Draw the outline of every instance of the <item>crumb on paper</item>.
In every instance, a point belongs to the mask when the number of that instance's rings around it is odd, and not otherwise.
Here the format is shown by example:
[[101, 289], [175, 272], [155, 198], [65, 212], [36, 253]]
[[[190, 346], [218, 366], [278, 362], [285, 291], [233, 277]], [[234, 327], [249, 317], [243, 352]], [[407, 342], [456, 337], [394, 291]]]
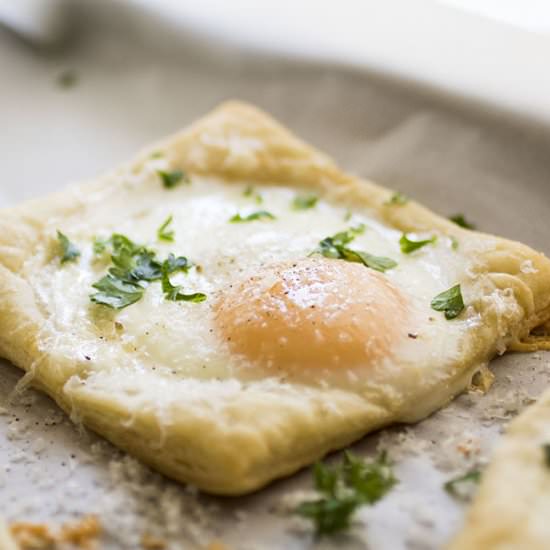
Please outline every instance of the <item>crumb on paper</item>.
[[487, 366], [483, 365], [480, 370], [476, 372], [472, 378], [471, 383], [469, 389], [471, 391], [478, 391], [484, 394], [486, 394], [494, 383], [495, 376]]
[[489, 421], [500, 420], [505, 420], [507, 421], [518, 414], [528, 405], [536, 401], [536, 400], [525, 391], [521, 389], [518, 390], [514, 389], [509, 391], [502, 397], [495, 398], [485, 409], [483, 413], [482, 418]]
[[482, 451], [480, 438], [474, 434], [466, 431], [463, 431], [450, 435], [440, 442], [437, 454], [434, 454], [432, 458], [434, 464], [440, 471], [448, 473], [453, 472], [458, 472], [465, 468], [471, 468], [482, 460]]
[[107, 444], [93, 444], [92, 453], [97, 461], [106, 459], [109, 476], [108, 484], [103, 487], [103, 497], [98, 503], [98, 510], [102, 521], [104, 532], [125, 548], [139, 548], [143, 539], [142, 534], [147, 533], [148, 537], [166, 541], [166, 548], [171, 547], [175, 542], [185, 540], [191, 548], [205, 548], [215, 535], [212, 528], [214, 517], [207, 503], [201, 502], [200, 497], [193, 486], [188, 490], [173, 484], [167, 484], [162, 476], [128, 455], [117, 454], [113, 457], [112, 450]]
[[37, 524], [22, 522], [15, 522], [10, 525], [11, 534], [15, 541], [22, 550], [42, 550], [52, 546], [55, 542], [55, 537], [51, 534], [47, 525], [43, 524]]
[[458, 452], [462, 454], [465, 458], [469, 458], [480, 453], [481, 449], [480, 448], [480, 442], [478, 438], [469, 437], [462, 441], [457, 444], [456, 448]]
[[377, 453], [387, 450], [392, 461], [396, 462], [400, 462], [404, 459], [413, 456], [419, 456], [430, 452], [433, 446], [431, 442], [421, 438], [416, 434], [412, 428], [408, 427], [399, 431], [386, 431], [381, 433], [379, 439], [377, 446]]
[[59, 538], [60, 541], [72, 544], [84, 549], [91, 549], [96, 547], [96, 542], [102, 532], [101, 526], [97, 517], [92, 515], [84, 517], [76, 523], [71, 523], [63, 525], [60, 531]]
[[141, 545], [144, 550], [163, 550], [166, 548], [167, 544], [165, 540], [151, 535], [147, 533], [143, 533], [141, 540]]
[[34, 439], [32, 443], [30, 448], [33, 453], [37, 455], [39, 455], [45, 450], [47, 446], [46, 441], [41, 437], [37, 437], [39, 438]]
[[80, 520], [62, 525], [57, 534], [54, 534], [46, 524], [21, 522], [15, 522], [10, 525], [10, 530], [13, 537], [22, 550], [48, 550], [54, 548], [58, 544], [70, 544], [72, 547], [84, 550], [94, 550], [98, 548], [97, 541], [101, 534], [101, 526], [97, 518], [91, 515], [82, 517]]

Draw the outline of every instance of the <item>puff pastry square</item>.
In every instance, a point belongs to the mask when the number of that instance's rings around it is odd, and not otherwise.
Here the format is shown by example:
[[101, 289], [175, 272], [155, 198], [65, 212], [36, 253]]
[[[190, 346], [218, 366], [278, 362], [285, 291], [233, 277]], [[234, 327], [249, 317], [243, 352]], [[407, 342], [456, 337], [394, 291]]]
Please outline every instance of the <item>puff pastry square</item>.
[[[244, 104], [230, 101], [190, 127], [144, 151], [134, 161], [97, 180], [0, 212], [0, 354], [28, 373], [24, 379], [51, 396], [73, 418], [170, 477], [217, 494], [244, 494], [288, 474], [388, 423], [419, 421], [469, 386], [473, 376], [496, 354], [518, 345], [534, 327], [550, 318], [550, 261], [525, 245], [460, 228], [414, 202], [395, 199], [394, 192], [342, 172], [328, 157], [302, 142], [261, 111]], [[390, 311], [380, 301], [379, 319], [368, 317], [373, 327], [389, 324], [378, 345], [387, 352], [383, 357], [373, 354], [375, 365], [348, 372], [344, 367], [332, 373], [309, 366], [307, 375], [299, 375], [299, 357], [284, 376], [261, 368], [239, 370], [230, 344], [216, 351], [216, 330], [207, 329], [216, 301], [232, 294], [215, 286], [235, 276], [246, 295], [248, 280], [257, 283], [253, 267], [266, 265], [280, 251], [286, 261], [308, 256], [314, 244], [339, 229], [336, 220], [345, 228], [348, 208], [359, 222], [364, 212], [369, 220], [353, 238], [377, 246], [376, 231], [389, 235], [390, 256], [400, 264], [394, 269], [372, 263], [378, 271], [359, 265], [356, 254], [346, 275], [353, 281], [369, 278], [381, 289], [390, 284], [417, 305], [422, 326], [416, 333], [413, 321], [400, 323], [398, 310]], [[108, 259], [93, 256], [93, 237], [105, 238], [118, 232], [162, 250], [158, 254], [181, 253], [200, 266], [181, 279], [186, 290], [206, 292], [205, 303], [166, 302], [160, 283], [151, 284], [142, 300], [118, 312], [91, 301], [92, 284], [106, 273]], [[314, 193], [320, 201], [314, 228], [296, 217], [284, 225], [282, 208], [276, 220], [261, 220], [256, 224], [227, 223], [249, 184], [266, 195], [258, 209], [269, 210], [276, 201], [291, 200], [294, 193]], [[462, 285], [466, 305], [459, 318], [448, 320], [430, 307], [430, 299], [456, 281]], [[398, 240], [401, 233], [438, 234], [416, 257], [400, 254]], [[58, 230], [81, 250], [77, 260], [60, 263]], [[172, 214], [178, 242], [156, 242], [155, 229]], [[180, 170], [188, 174], [191, 184], [180, 181], [172, 190], [162, 180]], [[414, 284], [439, 272], [448, 274], [415, 295]], [[311, 258], [313, 272], [324, 261], [341, 271], [347, 261]], [[334, 344], [345, 356], [347, 332], [335, 336]], [[435, 262], [429, 270], [418, 258], [421, 253]], [[237, 316], [222, 329], [238, 332]], [[360, 354], [369, 349], [368, 338], [357, 348]], [[395, 340], [389, 337], [394, 324], [400, 331]], [[291, 330], [310, 330], [296, 323]]]

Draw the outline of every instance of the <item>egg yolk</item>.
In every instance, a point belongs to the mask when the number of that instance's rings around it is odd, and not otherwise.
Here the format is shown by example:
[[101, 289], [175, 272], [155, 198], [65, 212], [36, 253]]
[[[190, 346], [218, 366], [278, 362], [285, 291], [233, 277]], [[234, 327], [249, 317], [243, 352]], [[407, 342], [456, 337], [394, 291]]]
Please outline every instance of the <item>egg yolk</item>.
[[387, 277], [360, 264], [320, 257], [314, 257], [295, 261], [268, 265], [226, 290], [215, 306], [215, 316], [217, 327], [233, 353], [239, 354], [255, 364], [292, 371], [297, 369], [350, 368], [370, 365], [391, 353], [392, 346], [400, 337], [407, 319], [407, 300]]

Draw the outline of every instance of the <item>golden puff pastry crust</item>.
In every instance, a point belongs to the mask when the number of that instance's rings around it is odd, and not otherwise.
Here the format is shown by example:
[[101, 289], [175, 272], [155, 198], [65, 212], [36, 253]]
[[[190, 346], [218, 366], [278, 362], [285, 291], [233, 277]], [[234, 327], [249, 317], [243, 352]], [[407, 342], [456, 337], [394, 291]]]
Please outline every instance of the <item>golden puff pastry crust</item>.
[[[371, 431], [395, 421], [418, 421], [469, 386], [472, 377], [494, 354], [514, 345], [550, 317], [550, 263], [546, 257], [519, 243], [463, 229], [412, 201], [396, 206], [391, 203], [392, 191], [342, 172], [329, 158], [298, 139], [267, 115], [247, 104], [227, 102], [187, 129], [148, 149], [131, 163], [98, 180], [3, 211], [0, 216], [0, 354], [27, 372], [27, 380], [53, 397], [61, 407], [75, 419], [172, 478], [217, 494], [242, 494], [254, 490], [279, 477], [288, 475]], [[411, 232], [435, 231], [458, 240], [465, 256], [476, 256], [468, 275], [475, 283], [469, 306], [480, 322], [461, 339], [456, 352], [438, 360], [437, 375], [425, 372], [424, 364], [410, 364], [404, 380], [410, 382], [397, 391], [390, 381], [374, 382], [360, 393], [338, 384], [256, 382], [248, 384], [228, 379], [186, 377], [164, 378], [152, 371], [140, 369], [128, 357], [139, 347], [113, 331], [101, 333], [102, 343], [91, 349], [104, 359], [91, 362], [83, 351], [111, 319], [87, 303], [75, 309], [80, 331], [68, 329], [66, 304], [48, 294], [49, 280], [56, 280], [55, 255], [55, 230], [59, 228], [70, 235], [84, 231], [83, 227], [116, 226], [117, 221], [137, 220], [152, 202], [169, 202], [173, 198], [146, 174], [153, 153], [161, 152], [168, 168], [183, 168], [193, 177], [217, 178], [231, 186], [234, 182], [277, 185], [316, 192], [327, 202], [367, 210], [392, 230]], [[502, 303], [513, 304], [513, 314], [508, 314]]]
[[550, 391], [546, 391], [539, 399], [511, 423], [496, 450], [488, 467], [483, 473], [482, 480], [476, 497], [466, 517], [465, 525], [449, 546], [449, 550], [467, 550], [480, 547], [487, 550], [542, 550], [547, 548], [550, 531], [548, 524], [548, 514], [550, 510], [550, 467], [548, 451], [544, 448], [550, 444]]

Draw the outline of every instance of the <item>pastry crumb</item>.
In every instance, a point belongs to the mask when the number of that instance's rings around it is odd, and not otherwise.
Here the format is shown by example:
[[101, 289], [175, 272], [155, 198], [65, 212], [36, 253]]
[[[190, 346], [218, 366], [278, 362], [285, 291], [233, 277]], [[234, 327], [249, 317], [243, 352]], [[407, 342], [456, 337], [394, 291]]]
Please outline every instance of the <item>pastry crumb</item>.
[[100, 523], [97, 517], [93, 515], [83, 517], [79, 522], [62, 525], [59, 536], [59, 541], [69, 543], [83, 549], [90, 550], [96, 548], [96, 543], [102, 531]]
[[144, 550], [164, 550], [166, 547], [166, 541], [160, 538], [155, 537], [147, 533], [143, 533], [141, 540], [141, 544]]
[[52, 547], [55, 543], [55, 537], [51, 534], [47, 525], [43, 524], [36, 524], [24, 522], [15, 522], [10, 525], [10, 531], [13, 538], [20, 548], [22, 550], [44, 550]]
[[83, 550], [98, 550], [97, 541], [101, 533], [101, 526], [96, 516], [90, 515], [82, 517], [80, 520], [62, 525], [57, 534], [53, 534], [47, 524], [22, 522], [15, 522], [10, 525], [10, 530], [13, 537], [21, 550], [54, 550], [58, 545], [65, 544], [69, 544], [73, 547]]
[[475, 373], [471, 381], [469, 390], [481, 392], [482, 394], [486, 394], [489, 390], [494, 382], [495, 376], [485, 364], [480, 369], [480, 370]]
[[456, 447], [457, 451], [462, 454], [465, 458], [469, 458], [476, 454], [480, 454], [481, 448], [480, 450], [480, 445], [479, 440], [470, 437], [458, 443]]

